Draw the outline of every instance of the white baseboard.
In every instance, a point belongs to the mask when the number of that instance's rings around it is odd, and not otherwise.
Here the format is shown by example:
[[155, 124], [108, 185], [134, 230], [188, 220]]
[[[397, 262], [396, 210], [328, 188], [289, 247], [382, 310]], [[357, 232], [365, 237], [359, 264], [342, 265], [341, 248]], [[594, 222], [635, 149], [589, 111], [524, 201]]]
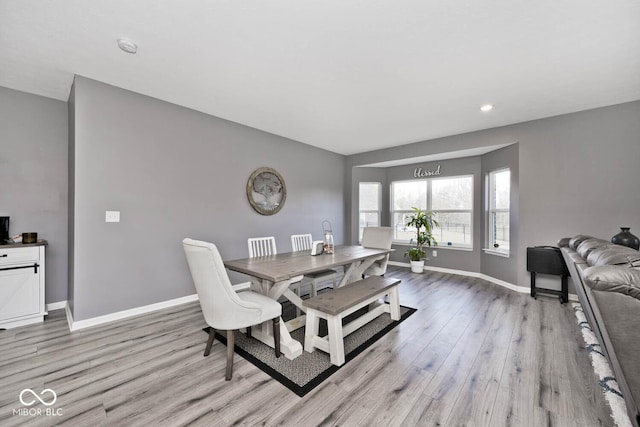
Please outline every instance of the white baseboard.
[[[525, 287], [516, 285], [493, 277], [482, 273], [472, 272], [460, 270], [428, 266], [425, 265], [425, 269], [427, 270], [451, 274], [463, 275], [464, 276], [479, 278], [506, 288], [521, 293], [530, 293], [530, 287]], [[388, 264], [390, 265], [410, 268], [410, 264], [396, 261], [389, 261]], [[569, 301], [579, 302], [576, 294], [568, 294]]]
[[[117, 312], [84, 320], [74, 321], [73, 317], [70, 311], [67, 301], [63, 301], [47, 304], [47, 310], [52, 310], [64, 308], [66, 313], [70, 331], [75, 331], [143, 314], [198, 300], [198, 294], [192, 294], [187, 296], [153, 304]], [[530, 288], [515, 285], [510, 283], [481, 273], [436, 267], [425, 266], [425, 269], [433, 271], [479, 278], [498, 285], [520, 293], [530, 293]], [[410, 264], [408, 263], [389, 261], [388, 265], [410, 268]], [[578, 302], [578, 297], [574, 294], [569, 294], [569, 300]]]
[[60, 301], [46, 304], [46, 311], [56, 310], [61, 309], [65, 309], [67, 305], [67, 301], [65, 299], [64, 301]]
[[124, 319], [135, 316], [167, 308], [174, 306], [199, 300], [197, 294], [193, 294], [187, 296], [135, 308], [121, 311], [110, 314], [82, 320], [74, 321], [67, 303], [66, 308], [67, 318], [70, 331], [75, 331], [99, 325], [106, 323]]
[[69, 330], [72, 331], [73, 331], [73, 316], [70, 310], [68, 302], [67, 305], [65, 307], [66, 316], [68, 324]]

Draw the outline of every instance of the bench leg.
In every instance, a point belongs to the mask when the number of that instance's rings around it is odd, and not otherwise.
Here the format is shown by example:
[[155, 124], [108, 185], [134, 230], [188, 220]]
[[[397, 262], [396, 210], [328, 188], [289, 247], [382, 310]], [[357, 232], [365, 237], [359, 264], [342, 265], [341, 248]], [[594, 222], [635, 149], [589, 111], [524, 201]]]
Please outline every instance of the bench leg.
[[339, 366], [343, 365], [345, 362], [344, 346], [342, 324], [341, 318], [338, 316], [327, 316], [328, 331], [330, 354], [330, 359], [332, 364]]
[[311, 309], [307, 309], [305, 331], [305, 338], [304, 347], [305, 351], [310, 353], [314, 352], [315, 348], [313, 343], [314, 339], [319, 333], [319, 319], [317, 316], [315, 311]]
[[390, 291], [389, 295], [390, 311], [390, 316], [392, 320], [399, 321], [400, 319], [399, 291], [397, 286], [394, 286]]

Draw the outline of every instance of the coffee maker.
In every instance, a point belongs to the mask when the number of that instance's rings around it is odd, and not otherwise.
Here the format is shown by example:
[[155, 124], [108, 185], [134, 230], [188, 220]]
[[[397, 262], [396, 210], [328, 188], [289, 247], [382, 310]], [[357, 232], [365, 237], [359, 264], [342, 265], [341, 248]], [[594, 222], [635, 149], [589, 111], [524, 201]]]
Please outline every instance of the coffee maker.
[[9, 223], [10, 217], [6, 216], [0, 216], [0, 245], [2, 245], [6, 244], [10, 242], [9, 233]]

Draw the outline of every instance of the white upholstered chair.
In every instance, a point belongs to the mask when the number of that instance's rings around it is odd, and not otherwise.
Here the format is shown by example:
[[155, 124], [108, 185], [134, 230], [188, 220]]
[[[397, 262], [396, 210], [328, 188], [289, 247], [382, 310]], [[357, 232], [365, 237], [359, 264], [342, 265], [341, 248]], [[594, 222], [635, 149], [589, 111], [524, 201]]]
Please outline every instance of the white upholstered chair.
[[[304, 275], [310, 284], [310, 288], [311, 296], [313, 297], [317, 295], [317, 285], [321, 280], [332, 279], [334, 289], [336, 286], [336, 271], [329, 269], [313, 273], [309, 273]], [[291, 235], [292, 250], [295, 252], [300, 251], [311, 250], [313, 240], [311, 234], [300, 234], [296, 235]]]
[[276, 301], [259, 293], [248, 291], [236, 292], [232, 286], [220, 255], [215, 245], [211, 243], [185, 238], [183, 242], [183, 246], [193, 281], [197, 291], [204, 318], [210, 328], [208, 341], [204, 353], [205, 357], [209, 355], [214, 339], [215, 330], [222, 330], [227, 331], [227, 359], [225, 379], [230, 381], [233, 370], [234, 340], [234, 331], [245, 327], [249, 337], [251, 326], [272, 320], [275, 340], [275, 351], [276, 357], [280, 357], [280, 326], [279, 322], [283, 307]]
[[[390, 249], [392, 244], [393, 236], [393, 227], [365, 227], [363, 233], [362, 241], [361, 243], [363, 247], [382, 249]], [[368, 268], [364, 271], [363, 276], [370, 275], [384, 276], [385, 275], [389, 258], [389, 254], [388, 254], [378, 259]]]

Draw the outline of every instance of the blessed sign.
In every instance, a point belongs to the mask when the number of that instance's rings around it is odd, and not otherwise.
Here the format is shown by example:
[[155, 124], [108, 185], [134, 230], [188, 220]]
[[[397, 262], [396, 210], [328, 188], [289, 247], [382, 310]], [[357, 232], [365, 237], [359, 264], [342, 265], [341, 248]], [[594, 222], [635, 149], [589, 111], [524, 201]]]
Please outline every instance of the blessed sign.
[[441, 174], [441, 165], [438, 165], [436, 169], [434, 170], [429, 170], [421, 168], [416, 168], [414, 171], [414, 176], [415, 178], [419, 178], [433, 176], [437, 176]]

